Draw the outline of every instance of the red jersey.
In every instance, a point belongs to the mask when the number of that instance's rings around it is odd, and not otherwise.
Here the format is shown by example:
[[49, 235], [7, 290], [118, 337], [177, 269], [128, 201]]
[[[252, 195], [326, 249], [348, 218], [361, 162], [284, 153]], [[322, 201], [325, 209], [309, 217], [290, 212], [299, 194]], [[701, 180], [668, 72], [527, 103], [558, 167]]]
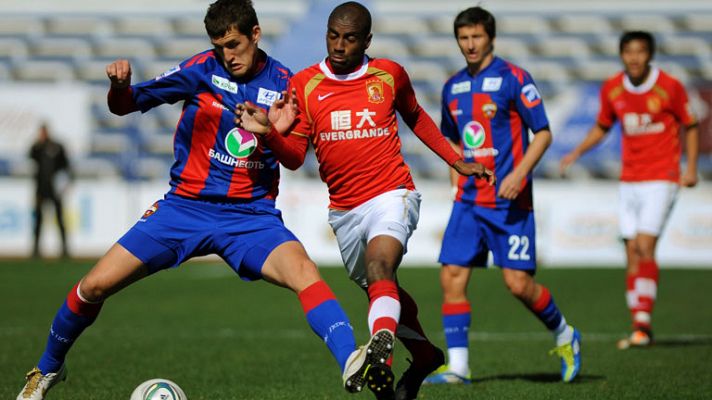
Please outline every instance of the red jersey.
[[415, 189], [409, 168], [402, 157], [396, 112], [400, 113], [404, 120], [425, 143], [451, 165], [460, 158], [440, 134], [436, 126], [419, 105], [408, 76], [401, 65], [386, 59], [370, 59], [365, 56], [362, 65], [355, 71], [347, 75], [335, 75], [325, 61], [307, 68], [294, 76], [290, 82], [290, 86], [296, 88], [300, 114], [297, 124], [292, 130], [292, 134], [307, 136], [313, 145], [319, 165], [321, 179], [327, 184], [330, 195], [330, 208], [346, 210], [351, 209], [383, 193], [400, 188]]
[[601, 90], [600, 101], [601, 105], [597, 123], [604, 128], [610, 128], [617, 119], [622, 123], [622, 167], [621, 180], [628, 182], [659, 180], [678, 182], [680, 177], [680, 165], [681, 148], [679, 133], [681, 125], [687, 127], [694, 125], [696, 121], [689, 104], [687, 93], [680, 82], [658, 68], [652, 68], [648, 77], [644, 83], [635, 87], [623, 72], [619, 73], [606, 81]]

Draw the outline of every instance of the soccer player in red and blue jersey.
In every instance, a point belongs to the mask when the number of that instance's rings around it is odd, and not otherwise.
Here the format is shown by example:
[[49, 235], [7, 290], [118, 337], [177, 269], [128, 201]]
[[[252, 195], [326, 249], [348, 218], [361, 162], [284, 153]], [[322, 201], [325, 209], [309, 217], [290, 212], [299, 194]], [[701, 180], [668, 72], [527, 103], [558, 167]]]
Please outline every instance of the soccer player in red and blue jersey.
[[[501, 267], [504, 280], [511, 293], [521, 301], [553, 334], [556, 346], [553, 352], [562, 358], [561, 378], [567, 383], [576, 377], [580, 367], [580, 334], [568, 324], [547, 288], [536, 282], [535, 224], [532, 199], [532, 170], [551, 142], [552, 136], [542, 100], [534, 82], [526, 71], [493, 54], [496, 30], [494, 15], [479, 7], [463, 10], [454, 20], [454, 35], [468, 66], [446, 81], [442, 93], [442, 113], [441, 130], [467, 161], [481, 162], [495, 173], [498, 184], [493, 187], [467, 177], [453, 177], [453, 185], [456, 191], [452, 213], [444, 235], [440, 257], [443, 294], [442, 312], [449, 362], [426, 379], [426, 383], [470, 383], [471, 377], [468, 361], [468, 336], [471, 320], [471, 308], [466, 291], [473, 267], [485, 266], [489, 251], [493, 253], [494, 264]], [[534, 138], [530, 143], [528, 131], [534, 132]]]
[[[651, 314], [656, 300], [659, 270], [655, 255], [658, 240], [672, 209], [680, 187], [694, 187], [697, 183], [697, 161], [699, 150], [699, 130], [697, 120], [692, 111], [684, 86], [671, 75], [651, 64], [655, 51], [654, 37], [646, 31], [632, 31], [622, 34], [619, 44], [620, 56], [625, 69], [605, 81], [601, 89], [599, 114], [596, 123], [578, 146], [571, 152], [563, 157], [560, 164], [562, 173], [581, 156], [602, 140], [616, 121], [620, 121], [622, 128], [622, 165], [620, 189], [620, 230], [625, 244], [627, 264], [626, 298], [633, 322], [633, 331], [629, 337], [618, 342], [618, 348], [625, 349], [631, 346], [642, 347], [652, 344]], [[685, 128], [687, 164], [684, 174], [680, 169], [681, 146], [679, 134], [681, 126]]]
[[[368, 323], [373, 337], [392, 344], [396, 334], [413, 356], [413, 361], [393, 389], [392, 374], [388, 360], [390, 349], [380, 357], [368, 357], [370, 366], [362, 377], [378, 399], [415, 399], [424, 378], [444, 362], [444, 354], [428, 340], [418, 320], [416, 303], [396, 279], [396, 272], [419, 217], [420, 194], [416, 190], [410, 171], [402, 156], [396, 112], [429, 148], [460, 173], [483, 179], [484, 184], [492, 184], [492, 173], [481, 164], [464, 162], [440, 134], [435, 124], [418, 103], [405, 68], [392, 60], [368, 57], [365, 53], [371, 41], [371, 14], [362, 4], [351, 1], [335, 7], [329, 17], [326, 38], [328, 58], [297, 73], [290, 82], [292, 103], [277, 103], [282, 113], [290, 114], [283, 128], [265, 126], [263, 131], [268, 144], [287, 168], [297, 168], [303, 163], [309, 142], [314, 147], [322, 180], [328, 185], [330, 199], [329, 222], [335, 234], [349, 277], [367, 292], [369, 300]], [[247, 107], [240, 123], [246, 124], [255, 113]], [[297, 112], [300, 120], [290, 128]], [[275, 111], [274, 105], [270, 110], [270, 122]], [[360, 385], [361, 379], [350, 383]]]
[[341, 368], [344, 381], [351, 377], [343, 371], [361, 370], [359, 365], [346, 365], [349, 357], [356, 349], [352, 327], [348, 318], [298, 240], [283, 224], [280, 211], [275, 208], [280, 166], [271, 151], [253, 134], [235, 126], [233, 110], [238, 103], [249, 101], [262, 107], [269, 107], [287, 87], [290, 71], [258, 48], [261, 33], [256, 14], [250, 0], [219, 0], [209, 6], [205, 19], [206, 29], [214, 48], [195, 55], [169, 71], [147, 82], [131, 85], [131, 66], [127, 60], [119, 60], [107, 66], [107, 74], [111, 82], [108, 100], [110, 110], [120, 116], [135, 111], [145, 112], [162, 104], [184, 101], [183, 111], [176, 129], [174, 141], [175, 162], [171, 170], [170, 190], [163, 200], [156, 202], [71, 290], [52, 323], [46, 348], [37, 365], [27, 376], [27, 382], [17, 399], [43, 399], [47, 390], [66, 377], [65, 356], [84, 330], [94, 322], [105, 300], [125, 287], [149, 275], [178, 265], [195, 256], [217, 254], [244, 280], [261, 279], [288, 288], [296, 293], [312, 329], [326, 344]]

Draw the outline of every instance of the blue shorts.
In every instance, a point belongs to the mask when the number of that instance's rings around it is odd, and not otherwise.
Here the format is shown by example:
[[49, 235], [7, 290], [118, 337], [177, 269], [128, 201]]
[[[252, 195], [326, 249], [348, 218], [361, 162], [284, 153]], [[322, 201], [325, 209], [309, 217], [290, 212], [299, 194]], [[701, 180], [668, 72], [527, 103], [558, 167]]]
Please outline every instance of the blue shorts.
[[297, 241], [296, 236], [284, 226], [280, 211], [275, 208], [273, 200], [263, 199], [248, 203], [231, 204], [189, 199], [169, 194], [166, 198], [155, 203], [143, 216], [118, 242], [121, 245], [147, 265], [150, 273], [176, 266], [193, 257], [211, 254], [216, 254], [226, 261], [233, 270], [246, 280], [260, 279], [262, 267], [269, 254], [279, 245], [288, 241]]
[[439, 263], [463, 266], [486, 266], [488, 252], [492, 251], [494, 264], [500, 267], [534, 272], [536, 268], [535, 235], [535, 223], [533, 211], [516, 209], [493, 209], [455, 202], [443, 239]]

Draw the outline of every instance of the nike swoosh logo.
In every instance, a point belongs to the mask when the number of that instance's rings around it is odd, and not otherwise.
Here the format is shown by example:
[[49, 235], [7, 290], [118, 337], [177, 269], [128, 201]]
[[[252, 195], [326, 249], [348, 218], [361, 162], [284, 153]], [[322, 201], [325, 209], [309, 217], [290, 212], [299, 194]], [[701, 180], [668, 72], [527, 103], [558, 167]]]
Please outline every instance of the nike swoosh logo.
[[333, 92], [331, 92], [324, 95], [318, 95], [318, 101], [321, 101], [329, 97], [335, 93]]

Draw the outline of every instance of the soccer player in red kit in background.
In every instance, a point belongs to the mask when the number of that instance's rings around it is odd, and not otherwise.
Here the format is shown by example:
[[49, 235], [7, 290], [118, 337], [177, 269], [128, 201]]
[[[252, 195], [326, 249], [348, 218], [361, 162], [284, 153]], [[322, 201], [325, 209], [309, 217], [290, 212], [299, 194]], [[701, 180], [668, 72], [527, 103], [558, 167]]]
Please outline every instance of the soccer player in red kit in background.
[[[656, 298], [659, 271], [655, 256], [656, 245], [674, 203], [679, 187], [694, 187], [697, 183], [697, 167], [699, 132], [696, 119], [691, 110], [686, 91], [680, 82], [651, 63], [655, 52], [654, 38], [650, 33], [641, 31], [624, 32], [620, 40], [619, 51], [625, 69], [604, 82], [600, 95], [600, 109], [597, 121], [582, 142], [571, 152], [563, 157], [560, 163], [562, 173], [582, 155], [601, 141], [616, 121], [620, 121], [622, 128], [622, 168], [620, 190], [620, 230], [625, 243], [627, 263], [627, 303], [632, 315], [633, 331], [629, 338], [619, 341], [618, 346], [623, 349], [633, 346], [646, 346], [652, 344], [651, 315]], [[682, 126], [686, 132], [687, 167], [680, 175], [681, 144], [678, 136]]]
[[[370, 303], [368, 315], [369, 328], [374, 337], [392, 344], [396, 334], [413, 356], [413, 362], [393, 390], [390, 363], [386, 360], [369, 359], [365, 364], [371, 367], [364, 379], [379, 399], [415, 399], [424, 377], [441, 365], [444, 358], [443, 352], [428, 341], [418, 321], [416, 303], [396, 281], [396, 270], [406, 250], [407, 241], [416, 227], [419, 214], [420, 194], [416, 191], [409, 169], [402, 158], [396, 111], [422, 141], [460, 174], [493, 180], [492, 173], [479, 163], [465, 163], [440, 134], [435, 124], [417, 102], [409, 77], [401, 65], [387, 59], [372, 59], [365, 54], [371, 40], [371, 15], [364, 6], [356, 2], [347, 2], [336, 7], [329, 16], [326, 39], [328, 58], [296, 74], [290, 82], [290, 91], [283, 100], [270, 108], [271, 130], [266, 117], [249, 104], [244, 104], [240, 122], [248, 129], [258, 131], [260, 121], [268, 145], [286, 167], [296, 169], [303, 163], [309, 141], [314, 146], [322, 180], [327, 183], [330, 196], [329, 221], [337, 237], [343, 260], [351, 279], [367, 291]], [[298, 112], [298, 120], [288, 135], [284, 135]], [[364, 382], [351, 382], [358, 386]]]

